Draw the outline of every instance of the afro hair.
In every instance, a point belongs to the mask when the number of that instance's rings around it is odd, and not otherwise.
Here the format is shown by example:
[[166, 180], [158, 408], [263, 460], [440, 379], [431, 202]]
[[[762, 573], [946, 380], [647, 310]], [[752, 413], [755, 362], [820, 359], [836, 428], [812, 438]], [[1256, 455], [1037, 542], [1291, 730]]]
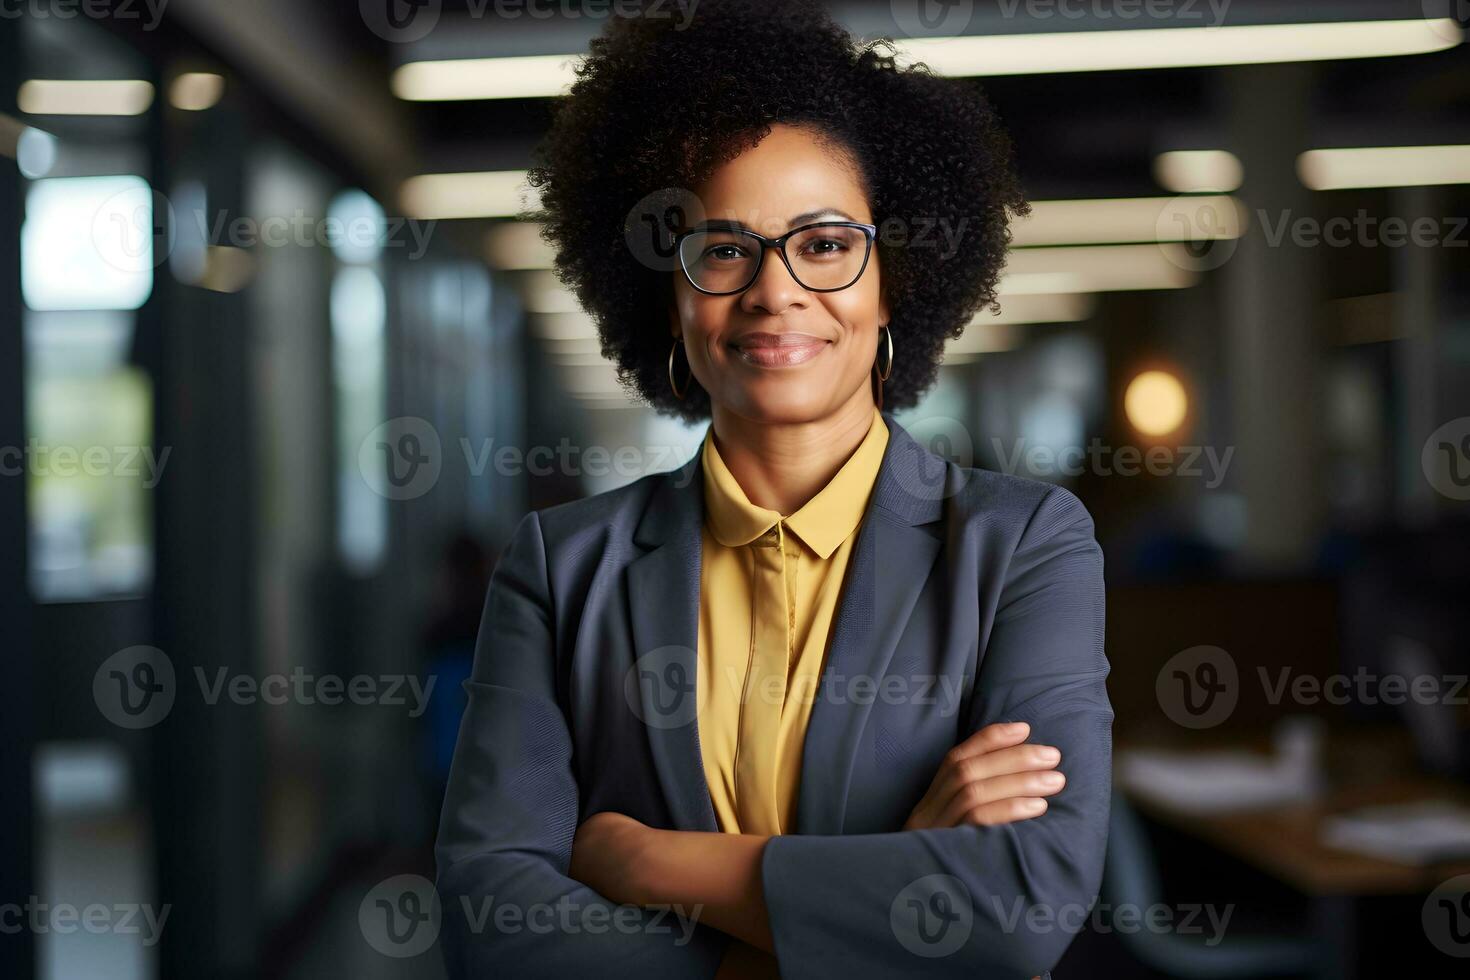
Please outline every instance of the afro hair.
[[602, 354], [615, 363], [620, 382], [661, 413], [693, 422], [709, 418], [709, 395], [694, 382], [678, 400], [668, 381], [668, 305], [677, 264], [653, 232], [674, 230], [670, 221], [698, 185], [725, 162], [758, 143], [774, 124], [802, 125], [842, 147], [858, 168], [879, 233], [874, 245], [881, 267], [896, 357], [884, 390], [884, 410], [912, 407], [935, 380], [947, 338], [957, 338], [979, 309], [992, 306], [1010, 239], [1009, 218], [1029, 211], [1014, 170], [1013, 144], [975, 82], [939, 77], [922, 64], [899, 65], [888, 38], [860, 43], [811, 0], [703, 0], [683, 8], [671, 1], [650, 5], [636, 16], [615, 16], [592, 43], [568, 95], [560, 99], [527, 180], [540, 191], [543, 236], [556, 251], [556, 271], [597, 324]]

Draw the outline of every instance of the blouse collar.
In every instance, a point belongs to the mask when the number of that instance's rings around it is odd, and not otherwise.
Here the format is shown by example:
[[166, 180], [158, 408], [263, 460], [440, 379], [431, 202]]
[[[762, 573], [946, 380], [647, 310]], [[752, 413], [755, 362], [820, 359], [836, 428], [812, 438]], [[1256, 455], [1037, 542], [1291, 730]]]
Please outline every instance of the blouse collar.
[[[825, 561], [859, 527], [883, 459], [889, 433], [880, 411], [875, 406], [870, 427], [860, 445], [827, 484], [784, 522], [796, 535]], [[702, 455], [706, 522], [716, 540], [727, 547], [746, 545], [768, 531], [783, 516], [777, 511], [752, 504], [716, 449], [712, 424], [705, 436]]]

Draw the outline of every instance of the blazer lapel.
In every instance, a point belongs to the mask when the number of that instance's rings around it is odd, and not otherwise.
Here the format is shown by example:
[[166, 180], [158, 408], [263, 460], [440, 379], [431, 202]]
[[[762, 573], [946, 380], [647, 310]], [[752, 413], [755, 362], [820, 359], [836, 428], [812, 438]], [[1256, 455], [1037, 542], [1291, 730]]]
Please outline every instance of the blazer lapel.
[[[697, 651], [702, 532], [704, 512], [701, 460], [703, 443], [690, 461], [662, 478], [634, 533], [635, 544], [651, 549], [629, 564], [627, 571], [629, 613], [634, 642], [634, 671], [627, 686], [637, 686], [636, 701], [674, 829], [719, 830], [703, 767], [697, 728]], [[636, 696], [625, 690], [631, 702]]]
[[[871, 699], [831, 698], [825, 691], [847, 691], [854, 678], [880, 683], [942, 544], [925, 526], [941, 518], [948, 488], [944, 461], [923, 447], [885, 411], [889, 438], [844, 582], [821, 680], [805, 738], [797, 811], [797, 833], [841, 833], [854, 763]], [[718, 831], [702, 761], [696, 713], [698, 617], [704, 508], [700, 445], [693, 458], [661, 480], [635, 530], [634, 542], [649, 549], [627, 568], [629, 612], [634, 642], [635, 670], [629, 679], [629, 701], [636, 701], [674, 828]]]
[[839, 834], [843, 831], [848, 789], [873, 698], [850, 696], [855, 679], [873, 689], [880, 685], [940, 549], [942, 541], [924, 527], [942, 518], [944, 501], [956, 489], [948, 484], [946, 463], [912, 438], [887, 412], [882, 413], [891, 433], [844, 582], [821, 680], [806, 731], [797, 809], [798, 834]]

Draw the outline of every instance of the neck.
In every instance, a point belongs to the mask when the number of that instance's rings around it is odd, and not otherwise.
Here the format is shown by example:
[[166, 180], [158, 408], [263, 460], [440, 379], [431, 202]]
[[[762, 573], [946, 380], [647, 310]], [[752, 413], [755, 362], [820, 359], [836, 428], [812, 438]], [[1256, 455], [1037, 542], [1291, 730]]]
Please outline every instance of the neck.
[[853, 454], [873, 423], [874, 401], [866, 385], [837, 410], [821, 418], [800, 422], [754, 422], [717, 405], [712, 408], [712, 434], [720, 456], [752, 504], [789, 516], [819, 492]]

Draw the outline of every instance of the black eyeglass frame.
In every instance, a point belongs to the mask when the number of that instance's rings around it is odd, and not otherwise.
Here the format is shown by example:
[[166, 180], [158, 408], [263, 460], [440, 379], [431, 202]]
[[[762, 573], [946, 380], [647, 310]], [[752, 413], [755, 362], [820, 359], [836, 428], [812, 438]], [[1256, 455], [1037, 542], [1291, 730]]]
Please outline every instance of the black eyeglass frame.
[[[694, 289], [707, 295], [734, 295], [745, 291], [758, 279], [763, 267], [766, 249], [776, 248], [792, 279], [807, 291], [824, 293], [841, 291], [855, 285], [862, 277], [870, 260], [877, 231], [877, 225], [850, 221], [822, 221], [807, 224], [790, 230], [778, 238], [768, 238], [747, 229], [692, 229], [676, 234], [673, 240], [673, 247], [679, 259], [680, 267], [686, 279]], [[795, 235], [820, 227], [841, 227], [856, 228], [864, 231], [866, 248], [862, 265], [851, 281], [840, 287], [817, 288], [808, 286], [796, 273], [785, 250], [786, 242]], [[682, 249], [682, 241], [696, 234], [709, 234], [717, 231], [724, 231], [752, 238], [761, 244], [755, 268], [748, 282], [738, 289], [721, 291], [708, 290], [698, 285], [689, 270]]]

